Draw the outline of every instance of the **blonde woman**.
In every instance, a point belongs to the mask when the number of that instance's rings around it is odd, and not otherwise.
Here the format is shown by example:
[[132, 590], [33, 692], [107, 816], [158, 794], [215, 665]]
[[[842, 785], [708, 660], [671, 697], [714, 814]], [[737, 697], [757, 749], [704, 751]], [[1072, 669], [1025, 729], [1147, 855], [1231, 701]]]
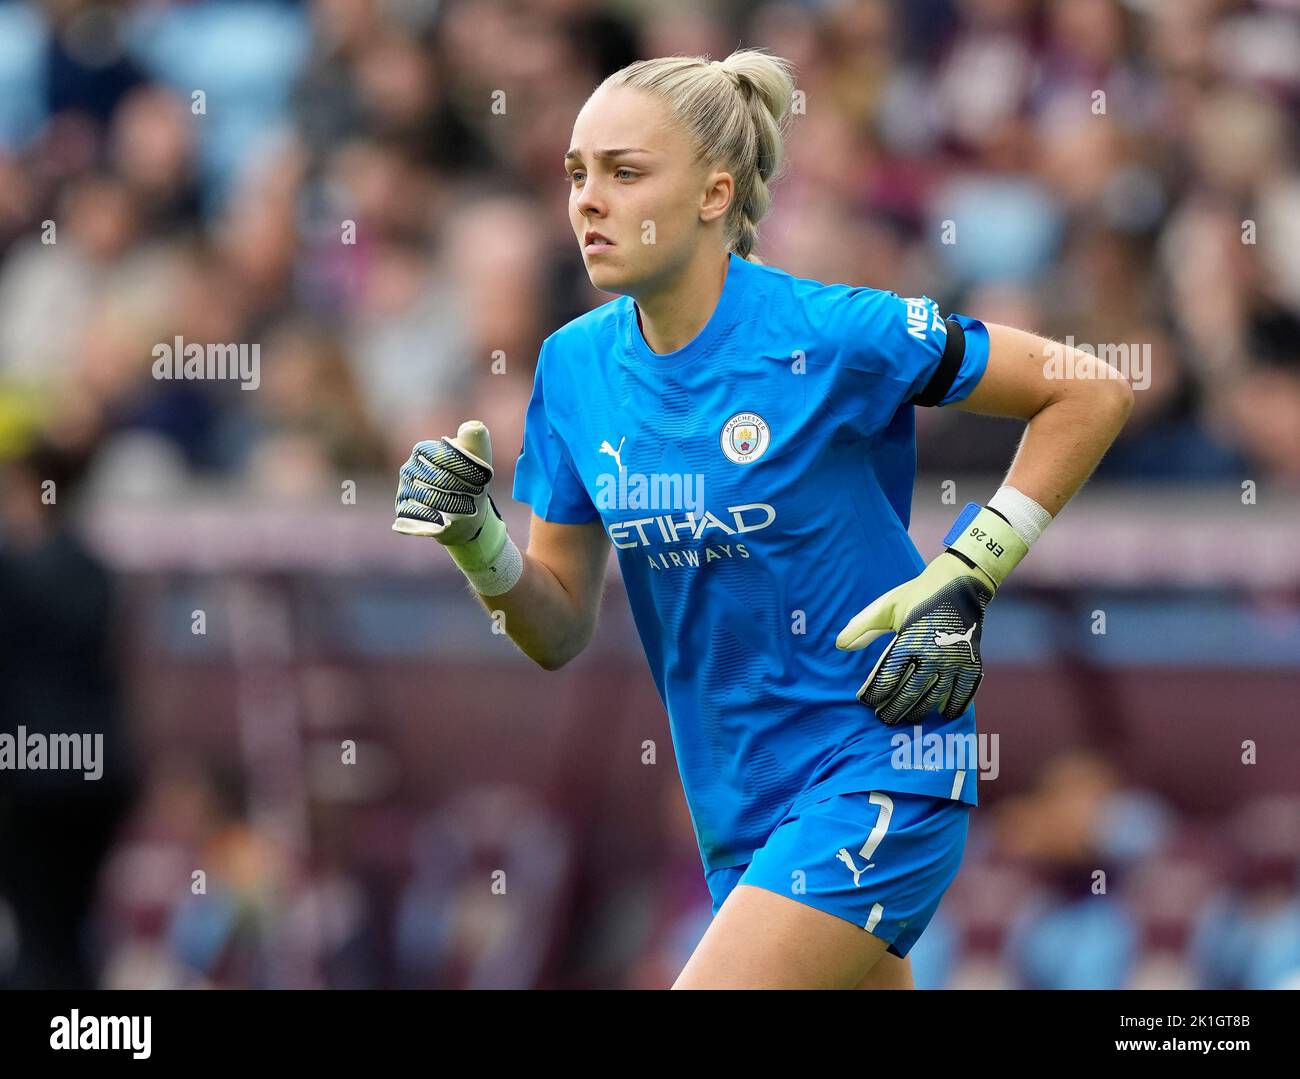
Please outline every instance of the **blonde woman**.
[[[676, 987], [911, 987], [908, 954], [958, 870], [976, 790], [975, 759], [934, 759], [896, 745], [937, 733], [948, 746], [973, 743], [983, 610], [1011, 569], [1096, 466], [1131, 411], [1131, 389], [1086, 355], [1069, 353], [1071, 378], [1048, 378], [1056, 344], [1025, 332], [941, 312], [930, 299], [795, 278], [753, 256], [782, 156], [782, 134], [794, 88], [788, 63], [758, 50], [740, 50], [723, 61], [678, 56], [637, 62], [607, 77], [579, 112], [565, 157], [571, 225], [592, 284], [618, 296], [547, 337], [539, 359], [513, 495], [533, 508], [527, 552], [516, 549], [487, 490], [493, 469], [489, 434], [478, 420], [462, 424], [456, 436], [418, 443], [401, 473], [394, 529], [440, 540], [519, 647], [549, 672], [578, 656], [594, 634], [610, 543], [614, 545], [641, 641], [667, 716], [716, 914]], [[914, 407], [951, 407], [1027, 420], [1026, 434], [1001, 489], [959, 515], [937, 559], [926, 565], [907, 533], [915, 468]]]

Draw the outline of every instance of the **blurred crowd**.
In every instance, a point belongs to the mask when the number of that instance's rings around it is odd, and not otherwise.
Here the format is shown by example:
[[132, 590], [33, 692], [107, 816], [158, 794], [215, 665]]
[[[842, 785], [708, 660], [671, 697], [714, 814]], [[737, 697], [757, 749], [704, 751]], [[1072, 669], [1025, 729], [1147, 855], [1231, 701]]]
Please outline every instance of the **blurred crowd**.
[[[203, 482], [253, 497], [337, 497], [339, 477], [388, 476], [414, 443], [479, 415], [511, 452], [517, 444], [540, 340], [608, 296], [591, 289], [568, 225], [562, 156], [576, 111], [604, 75], [637, 57], [686, 52], [721, 57], [740, 44], [760, 45], [794, 62], [802, 96], [789, 134], [790, 163], [759, 244], [763, 260], [800, 275], [935, 296], [946, 308], [1103, 348], [1126, 344], [1150, 359], [1133, 419], [1099, 475], [1148, 482], [1170, 479], [1300, 482], [1300, 183], [1295, 154], [1300, 81], [1300, 18], [1287, 0], [871, 0], [690, 4], [557, 0], [134, 2], [0, 0], [0, 454], [15, 454], [40, 435], [88, 460], [96, 488], [169, 499]], [[921, 466], [950, 472], [1004, 469], [1018, 434], [995, 422], [929, 410], [921, 419]], [[261, 386], [155, 379], [152, 349], [179, 336], [187, 343], [258, 344]]]
[[[672, 984], [712, 918], [693, 833], [676, 785], [668, 783], [650, 814], [651, 855], [630, 866], [604, 861], [599, 850], [579, 850], [577, 829], [542, 798], [511, 784], [471, 784], [430, 812], [349, 810], [350, 825], [320, 817], [313, 830], [321, 852], [304, 864], [253, 824], [225, 775], [189, 765], [158, 774], [143, 816], [153, 822], [117, 849], [106, 872], [100, 935], [106, 987], [142, 987], [528, 988], [537, 987], [662, 988]], [[1123, 989], [1127, 988], [1298, 989], [1300, 981], [1300, 794], [1257, 796], [1223, 817], [1181, 813], [1151, 789], [1128, 785], [1108, 760], [1082, 750], [1047, 757], [1029, 789], [975, 812], [960, 874], [910, 956], [917, 988]], [[209, 874], [204, 894], [178, 895], [174, 884], [197, 864]]]
[[[246, 505], [337, 500], [343, 478], [386, 498], [410, 445], [480, 416], [493, 431], [507, 487], [541, 340], [606, 297], [590, 287], [567, 218], [563, 155], [576, 112], [603, 76], [640, 57], [685, 53], [722, 57], [744, 43], [791, 59], [803, 97], [790, 126], [789, 165], [759, 236], [762, 260], [801, 276], [934, 296], [945, 308], [1100, 348], [1122, 344], [1150, 357], [1132, 418], [1098, 475], [1120, 483], [1256, 481], [1300, 491], [1300, 16], [1290, 0], [872, 0], [676, 3], [645, 0], [0, 1], [0, 725], [67, 730], [87, 721], [119, 745], [132, 706], [154, 717], [213, 707], [170, 667], [144, 703], [122, 699], [119, 666], [112, 627], [113, 581], [41, 495], [48, 478], [117, 499], [179, 500], [206, 488]], [[586, 802], [565, 808], [524, 786], [466, 780], [424, 801], [383, 783], [384, 797], [322, 796], [308, 760], [280, 770], [303, 790], [266, 794], [236, 730], [203, 743], [162, 747], [140, 737], [144, 769], [114, 749], [118, 770], [95, 789], [38, 774], [0, 782], [0, 985], [665, 985], [673, 979], [710, 917], [697, 851], [676, 778], [668, 770], [634, 848]], [[1230, 814], [1183, 815], [1086, 753], [1041, 760], [1037, 784], [975, 815], [963, 874], [913, 956], [919, 985], [1294, 987], [1300, 974], [1299, 808], [1284, 795], [1261, 795]], [[1020, 428], [950, 410], [918, 410], [920, 466], [944, 474], [1001, 472], [1010, 461]], [[180, 338], [189, 343], [259, 345], [260, 385], [154, 378], [155, 347]], [[420, 716], [425, 684], [410, 708], [383, 696], [357, 703], [356, 715]], [[249, 727], [271, 725], [276, 711], [254, 692]], [[481, 881], [504, 866], [501, 890], [485, 903]], [[563, 752], [596, 737], [574, 725]], [[1100, 892], [1089, 867], [1109, 867]]]

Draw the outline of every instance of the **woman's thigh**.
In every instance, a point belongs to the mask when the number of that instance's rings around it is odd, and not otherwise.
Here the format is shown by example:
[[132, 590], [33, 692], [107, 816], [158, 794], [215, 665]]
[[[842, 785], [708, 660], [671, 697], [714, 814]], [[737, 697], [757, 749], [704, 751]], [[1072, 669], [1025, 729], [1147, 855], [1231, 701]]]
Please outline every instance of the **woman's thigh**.
[[765, 889], [741, 883], [730, 893], [676, 982], [673, 988], [854, 988], [862, 982], [885, 951], [887, 943], [843, 919]]
[[875, 989], [914, 989], [915, 985], [909, 958], [900, 958], [886, 951], [874, 966], [857, 986], [858, 990]]

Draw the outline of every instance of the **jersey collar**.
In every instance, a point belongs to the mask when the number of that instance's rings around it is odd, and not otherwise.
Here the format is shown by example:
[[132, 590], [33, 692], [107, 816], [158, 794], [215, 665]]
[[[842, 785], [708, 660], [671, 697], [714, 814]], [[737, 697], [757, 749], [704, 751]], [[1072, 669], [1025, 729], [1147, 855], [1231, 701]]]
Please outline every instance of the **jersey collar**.
[[732, 251], [729, 258], [728, 270], [718, 302], [708, 322], [694, 338], [680, 349], [664, 354], [654, 353], [646, 343], [640, 328], [634, 300], [628, 296], [624, 298], [621, 329], [627, 356], [642, 366], [655, 370], [674, 369], [708, 352], [720, 335], [739, 321], [746, 292], [745, 279], [755, 266]]

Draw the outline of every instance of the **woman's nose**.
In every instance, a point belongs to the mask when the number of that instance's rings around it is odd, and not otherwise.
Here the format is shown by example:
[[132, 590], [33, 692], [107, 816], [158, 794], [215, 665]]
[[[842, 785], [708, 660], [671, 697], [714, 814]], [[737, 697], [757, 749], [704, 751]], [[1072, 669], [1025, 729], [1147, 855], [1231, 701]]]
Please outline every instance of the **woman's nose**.
[[579, 211], [585, 214], [590, 211], [604, 212], [603, 197], [596, 183], [588, 179], [579, 194], [576, 205]]

